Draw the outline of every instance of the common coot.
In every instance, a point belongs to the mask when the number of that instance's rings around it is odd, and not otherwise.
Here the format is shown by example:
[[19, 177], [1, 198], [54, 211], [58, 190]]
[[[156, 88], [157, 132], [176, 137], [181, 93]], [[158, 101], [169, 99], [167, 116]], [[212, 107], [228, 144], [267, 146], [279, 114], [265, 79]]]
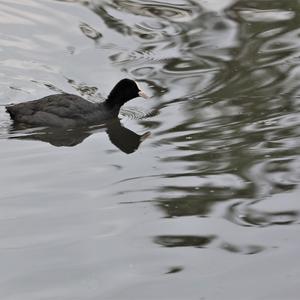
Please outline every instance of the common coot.
[[52, 95], [36, 100], [6, 106], [6, 110], [14, 121], [31, 125], [63, 127], [72, 127], [76, 126], [98, 124], [118, 116], [121, 106], [131, 99], [138, 97], [148, 98], [146, 94], [141, 90], [136, 82], [130, 79], [123, 79], [116, 84], [105, 101], [100, 103], [94, 103], [86, 100], [76, 95], [70, 94], [58, 94]]

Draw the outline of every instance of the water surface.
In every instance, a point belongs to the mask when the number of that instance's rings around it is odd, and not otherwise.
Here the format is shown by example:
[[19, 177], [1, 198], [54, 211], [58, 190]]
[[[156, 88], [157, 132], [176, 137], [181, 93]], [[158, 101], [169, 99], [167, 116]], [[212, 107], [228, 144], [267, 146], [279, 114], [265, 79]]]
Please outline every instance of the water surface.
[[[300, 7], [297, 1], [238, 0], [190, 1], [110, 1], [0, 0], [0, 191], [0, 297], [5, 300], [78, 299], [284, 299], [298, 300], [300, 279], [299, 239], [300, 197], [300, 84]], [[127, 76], [138, 81], [153, 98], [149, 101], [135, 98], [122, 109], [119, 121], [80, 130], [60, 131], [44, 128], [14, 127], [4, 109], [5, 104], [31, 100], [59, 92], [74, 93], [92, 101], [102, 100], [117, 81]]]

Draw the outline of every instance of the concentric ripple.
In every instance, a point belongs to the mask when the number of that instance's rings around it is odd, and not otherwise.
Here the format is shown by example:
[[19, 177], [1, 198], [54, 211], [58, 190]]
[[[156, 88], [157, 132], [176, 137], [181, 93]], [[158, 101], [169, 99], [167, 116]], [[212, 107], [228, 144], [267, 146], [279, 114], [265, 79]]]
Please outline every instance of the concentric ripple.
[[127, 106], [123, 108], [122, 107], [120, 112], [123, 117], [134, 120], [139, 120], [149, 118], [155, 114], [155, 111], [146, 111], [140, 108], [136, 107], [133, 107]]

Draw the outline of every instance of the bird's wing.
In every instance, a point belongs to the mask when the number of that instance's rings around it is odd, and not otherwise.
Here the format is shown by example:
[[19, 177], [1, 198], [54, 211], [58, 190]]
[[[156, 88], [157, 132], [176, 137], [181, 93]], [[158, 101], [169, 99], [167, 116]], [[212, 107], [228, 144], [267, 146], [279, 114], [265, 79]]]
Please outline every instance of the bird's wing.
[[94, 112], [96, 105], [78, 96], [66, 94], [64, 95], [58, 94], [60, 95], [54, 95], [50, 97], [44, 101], [41, 100], [38, 104], [37, 110], [45, 112], [54, 114], [60, 117], [67, 118], [79, 118], [90, 113]]
[[95, 104], [84, 99], [78, 96], [69, 94], [59, 94], [55, 95], [51, 95], [37, 100], [21, 103], [7, 107], [7, 109], [11, 114], [11, 112], [16, 115], [21, 115], [25, 116], [33, 115], [38, 112], [42, 112], [55, 115], [62, 118], [79, 118], [84, 115], [91, 113], [95, 110]]

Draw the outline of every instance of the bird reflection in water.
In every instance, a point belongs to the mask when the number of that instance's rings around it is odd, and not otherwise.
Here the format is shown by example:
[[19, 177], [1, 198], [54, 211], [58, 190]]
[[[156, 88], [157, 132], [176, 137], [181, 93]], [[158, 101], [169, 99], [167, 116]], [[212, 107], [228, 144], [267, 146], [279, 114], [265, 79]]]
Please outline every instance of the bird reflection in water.
[[24, 125], [17, 124], [13, 124], [10, 133], [9, 139], [32, 140], [36, 140], [46, 142], [57, 147], [70, 147], [75, 146], [83, 142], [86, 138], [95, 133], [106, 131], [111, 142], [115, 146], [124, 153], [129, 154], [135, 152], [143, 141], [150, 135], [149, 131], [141, 135], [140, 135], [125, 127], [121, 123], [119, 119], [118, 120], [114, 120], [101, 125], [95, 126], [75, 128], [66, 129], [58, 128], [52, 128], [44, 127], [34, 128], [24, 127]]

